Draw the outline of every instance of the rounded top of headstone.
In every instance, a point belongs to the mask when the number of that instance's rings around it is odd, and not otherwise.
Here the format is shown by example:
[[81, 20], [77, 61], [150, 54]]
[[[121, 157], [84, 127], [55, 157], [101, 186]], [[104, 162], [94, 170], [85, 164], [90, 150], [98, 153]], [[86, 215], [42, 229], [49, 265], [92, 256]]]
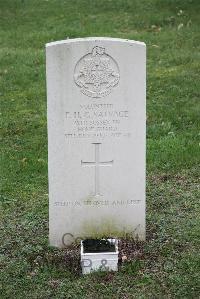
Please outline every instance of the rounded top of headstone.
[[79, 38], [71, 39], [67, 38], [66, 40], [63, 40], [51, 42], [46, 44], [46, 47], [54, 46], [64, 44], [74, 43], [79, 42], [96, 42], [103, 41], [108, 42], [110, 41], [115, 42], [126, 43], [143, 46], [145, 46], [147, 45], [143, 42], [133, 40], [117, 38], [105, 37], [88, 37], [84, 38]]

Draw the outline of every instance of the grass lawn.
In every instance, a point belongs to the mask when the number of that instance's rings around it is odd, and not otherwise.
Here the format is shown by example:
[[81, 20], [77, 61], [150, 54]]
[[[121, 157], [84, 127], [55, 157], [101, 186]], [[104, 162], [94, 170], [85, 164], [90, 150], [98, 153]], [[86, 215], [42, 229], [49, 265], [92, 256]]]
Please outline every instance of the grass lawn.
[[[1, 287], [0, 298], [82, 298], [86, 299], [103, 298], [125, 299], [132, 298], [200, 298], [200, 290], [198, 248], [200, 216], [198, 182], [200, 155], [200, 130], [199, 126], [200, 110], [200, 0], [42, 0], [0, 0], [0, 88], [2, 131], [1, 180], [0, 241], [0, 275]], [[134, 245], [136, 249], [133, 260], [129, 255], [127, 261], [122, 264], [118, 273], [98, 273], [82, 277], [79, 272], [79, 259], [77, 249], [67, 251], [48, 247], [48, 202], [47, 157], [46, 102], [45, 77], [45, 43], [52, 41], [87, 36], [109, 36], [144, 41], [147, 45], [147, 240], [144, 244], [140, 243]]]

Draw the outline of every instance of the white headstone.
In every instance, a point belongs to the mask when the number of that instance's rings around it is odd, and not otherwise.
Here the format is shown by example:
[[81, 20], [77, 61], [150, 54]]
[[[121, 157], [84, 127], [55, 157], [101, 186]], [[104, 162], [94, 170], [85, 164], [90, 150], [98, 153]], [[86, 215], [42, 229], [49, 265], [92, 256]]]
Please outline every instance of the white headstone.
[[145, 120], [146, 49], [144, 43], [128, 40], [109, 38], [82, 38], [53, 42], [46, 45], [48, 116], [48, 149], [50, 224], [50, 245], [62, 247], [71, 243], [78, 237], [82, 238], [91, 237], [119, 237], [127, 233], [144, 240], [145, 236]]

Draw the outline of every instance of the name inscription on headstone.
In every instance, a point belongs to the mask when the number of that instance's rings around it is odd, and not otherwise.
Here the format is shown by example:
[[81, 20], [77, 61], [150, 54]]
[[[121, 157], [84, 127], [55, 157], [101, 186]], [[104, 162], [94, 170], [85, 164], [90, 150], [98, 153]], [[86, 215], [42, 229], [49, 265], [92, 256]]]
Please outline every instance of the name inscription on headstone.
[[[104, 104], [80, 105], [80, 109], [77, 111], [69, 111], [65, 112], [66, 124], [66, 130], [65, 134], [66, 138], [90, 138], [94, 137], [109, 138], [130, 137], [131, 133], [128, 128], [129, 110], [116, 110], [114, 104]], [[126, 129], [123, 128], [126, 127]]]

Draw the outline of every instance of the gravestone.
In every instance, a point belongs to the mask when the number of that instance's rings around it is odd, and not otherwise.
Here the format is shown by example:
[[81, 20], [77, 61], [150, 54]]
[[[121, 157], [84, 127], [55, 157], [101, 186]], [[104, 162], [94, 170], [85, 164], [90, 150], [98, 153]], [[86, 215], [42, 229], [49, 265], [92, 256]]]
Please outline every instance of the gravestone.
[[105, 237], [118, 237], [129, 234], [142, 240], [145, 239], [145, 117], [146, 51], [145, 43], [128, 40], [109, 38], [81, 38], [48, 43], [46, 47], [46, 63], [48, 111], [48, 162], [49, 184], [49, 216], [50, 244], [55, 246], [62, 247], [71, 243], [77, 238]]

